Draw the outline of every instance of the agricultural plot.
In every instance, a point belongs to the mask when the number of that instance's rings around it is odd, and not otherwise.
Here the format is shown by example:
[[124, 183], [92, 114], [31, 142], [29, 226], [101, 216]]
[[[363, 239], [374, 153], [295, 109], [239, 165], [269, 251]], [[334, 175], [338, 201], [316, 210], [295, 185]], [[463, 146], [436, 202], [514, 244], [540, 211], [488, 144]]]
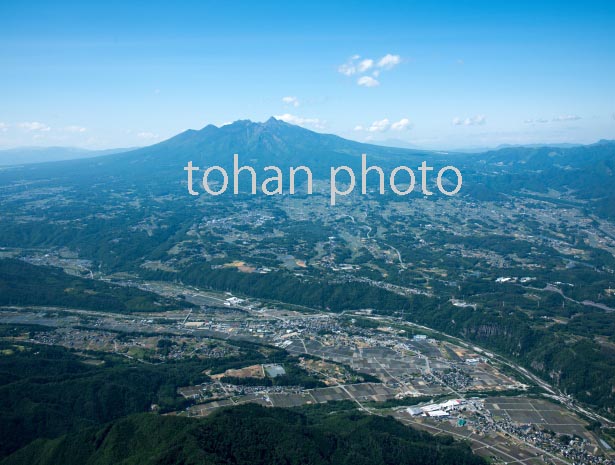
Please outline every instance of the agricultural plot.
[[536, 425], [548, 430], [558, 433], [571, 435], [575, 434], [582, 437], [588, 437], [589, 434], [585, 427], [585, 423], [576, 416], [556, 404], [543, 399], [504, 397], [492, 397], [485, 400], [485, 407], [491, 412], [494, 417], [498, 417], [507, 418], [511, 421], [523, 425]]

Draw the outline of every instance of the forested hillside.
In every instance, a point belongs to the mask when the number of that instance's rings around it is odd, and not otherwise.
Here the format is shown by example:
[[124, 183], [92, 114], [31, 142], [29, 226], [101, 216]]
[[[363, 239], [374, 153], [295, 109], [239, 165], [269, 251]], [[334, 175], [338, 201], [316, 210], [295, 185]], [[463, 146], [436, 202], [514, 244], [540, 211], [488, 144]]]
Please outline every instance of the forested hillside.
[[66, 274], [59, 268], [32, 265], [23, 261], [10, 259], [0, 259], [0, 305], [18, 305], [57, 306], [122, 313], [127, 312], [152, 311], [164, 311], [191, 306], [187, 303], [171, 301], [152, 293], [146, 292], [133, 287], [125, 287], [91, 279], [86, 279]]
[[31, 465], [109, 465], [113, 464], [166, 465], [226, 464], [245, 465], [436, 465], [478, 465], [486, 463], [471, 453], [469, 447], [446, 436], [435, 437], [409, 428], [392, 419], [366, 415], [354, 412], [324, 413], [315, 412], [308, 414], [254, 405], [244, 405], [218, 412], [203, 420], [143, 414], [116, 421], [100, 429], [90, 429], [51, 441], [38, 441], [3, 461], [2, 465], [14, 465], [27, 463]]

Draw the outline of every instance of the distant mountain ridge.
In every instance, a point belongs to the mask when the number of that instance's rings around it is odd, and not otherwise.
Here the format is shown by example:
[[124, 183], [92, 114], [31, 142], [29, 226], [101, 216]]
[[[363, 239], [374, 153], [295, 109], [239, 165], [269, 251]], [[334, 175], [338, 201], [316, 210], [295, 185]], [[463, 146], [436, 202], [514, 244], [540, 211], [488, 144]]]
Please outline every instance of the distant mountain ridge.
[[41, 163], [94, 157], [114, 154], [134, 150], [134, 148], [119, 148], [100, 150], [94, 150], [72, 147], [22, 147], [0, 150], [0, 166], [8, 166], [37, 163]]
[[521, 191], [546, 192], [550, 189], [588, 201], [588, 207], [607, 217], [615, 217], [615, 142], [606, 140], [594, 144], [569, 147], [540, 146], [534, 147], [510, 147], [474, 154], [385, 147], [348, 140], [335, 135], [318, 133], [272, 118], [261, 124], [244, 119], [221, 127], [209, 125], [199, 130], [188, 130], [157, 144], [129, 151], [91, 158], [27, 166], [0, 171], [0, 179], [13, 179], [16, 175], [28, 179], [47, 179], [51, 177], [63, 183], [74, 183], [75, 171], [95, 173], [99, 183], [140, 189], [147, 185], [152, 195], [162, 195], [166, 192], [185, 192], [185, 177], [183, 169], [189, 161], [200, 167], [219, 165], [231, 171], [233, 154], [237, 153], [241, 164], [248, 164], [258, 170], [273, 164], [284, 170], [291, 166], [305, 165], [311, 168], [315, 178], [328, 179], [331, 166], [348, 165], [359, 173], [361, 154], [367, 153], [368, 162], [390, 169], [401, 164], [416, 168], [424, 160], [436, 168], [451, 164], [462, 170], [464, 185], [461, 194], [471, 196], [479, 200], [492, 200]]
[[176, 161], [186, 162], [191, 159], [196, 163], [218, 164], [223, 165], [232, 159], [233, 154], [237, 153], [244, 162], [250, 161], [253, 166], [262, 167], [275, 161], [277, 166], [306, 165], [315, 168], [329, 166], [334, 163], [358, 160], [363, 152], [376, 159], [390, 159], [404, 157], [418, 158], [432, 152], [425, 150], [413, 150], [402, 148], [385, 147], [353, 141], [331, 134], [318, 133], [271, 117], [265, 122], [259, 123], [248, 120], [238, 120], [231, 124], [219, 127], [208, 125], [199, 130], [188, 130], [157, 144], [137, 150], [121, 154], [114, 158], [118, 160], [131, 157], [143, 161], [155, 161], [161, 165], [172, 164]]

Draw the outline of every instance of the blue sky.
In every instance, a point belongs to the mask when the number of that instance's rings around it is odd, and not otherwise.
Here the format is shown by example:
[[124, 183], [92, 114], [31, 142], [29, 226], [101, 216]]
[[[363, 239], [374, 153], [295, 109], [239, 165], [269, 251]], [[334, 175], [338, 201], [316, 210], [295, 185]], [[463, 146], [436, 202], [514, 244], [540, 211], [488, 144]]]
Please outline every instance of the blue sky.
[[0, 147], [31, 145], [61, 145], [101, 148], [149, 145], [187, 129], [245, 119], [264, 121], [272, 114], [313, 129], [359, 140], [394, 140], [429, 148], [483, 147], [504, 144], [552, 142], [590, 142], [615, 136], [615, 2], [436, 1], [406, 2], [279, 2], [43, 2], [0, 1]]

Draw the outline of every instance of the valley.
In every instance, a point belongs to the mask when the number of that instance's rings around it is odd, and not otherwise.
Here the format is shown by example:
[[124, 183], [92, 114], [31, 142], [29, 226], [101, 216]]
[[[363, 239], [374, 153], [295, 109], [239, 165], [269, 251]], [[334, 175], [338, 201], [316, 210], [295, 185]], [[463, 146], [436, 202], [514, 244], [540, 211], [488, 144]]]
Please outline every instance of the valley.
[[[615, 362], [615, 245], [613, 217], [601, 198], [588, 200], [580, 189], [583, 179], [568, 185], [568, 169], [553, 176], [548, 190], [528, 179], [514, 189], [510, 184], [520, 159], [524, 166], [543, 163], [541, 148], [480, 154], [429, 153], [365, 146], [271, 120], [265, 123], [237, 122], [232, 125], [189, 132], [148, 148], [102, 158], [14, 168], [0, 172], [2, 228], [0, 234], [0, 319], [6, 329], [17, 328], [2, 339], [8, 361], [43, 346], [60, 349], [101, 376], [114, 376], [126, 366], [162, 372], [159, 390], [138, 395], [138, 402], [117, 409], [123, 415], [143, 411], [145, 404], [160, 413], [191, 417], [209, 416], [232, 405], [251, 403], [284, 408], [351, 408], [372, 416], [391, 416], [422, 429], [468, 439], [475, 452], [504, 463], [612, 463]], [[299, 156], [322, 152], [336, 166], [347, 165], [359, 170], [361, 152], [388, 170], [401, 161], [433, 159], [435, 165], [455, 164], [463, 173], [464, 187], [457, 196], [416, 192], [403, 198], [374, 188], [338, 196], [334, 207], [329, 205], [328, 166], [313, 159], [313, 194], [303, 182], [294, 195], [189, 195], [182, 168], [189, 157], [200, 167], [228, 163], [214, 148], [227, 143], [244, 144], [239, 152], [258, 170], [275, 160], [282, 169], [299, 165]], [[437, 417], [410, 414], [410, 409], [459, 400], [466, 410]], [[609, 164], [613, 145], [601, 144], [590, 149]], [[94, 170], [100, 173], [94, 185], [73, 173]], [[559, 150], [559, 157], [572, 160], [585, 147]], [[539, 411], [539, 417], [525, 417], [508, 403], [524, 405], [520, 412]], [[257, 375], [270, 366], [285, 372], [280, 376]], [[89, 425], [101, 424], [87, 411], [79, 413]], [[281, 140], [304, 148], [293, 154]], [[74, 426], [65, 425], [54, 434], [70, 432]], [[141, 169], [154, 163], [156, 173]]]
[[[187, 288], [175, 287], [173, 292], [181, 291], [189, 301], [202, 303], [197, 310], [141, 314], [136, 320], [133, 316], [56, 308], [4, 308], [0, 313], [0, 324], [51, 328], [31, 336], [4, 337], [3, 341], [14, 346], [25, 343], [63, 346], [87, 355], [89, 363], [95, 363], [98, 353], [124, 355], [134, 362], [149, 364], [169, 363], [174, 359], [221, 359], [238, 355], [233, 341], [248, 341], [266, 347], [276, 346], [293, 356], [277, 366], [292, 370], [293, 363], [323, 387], [306, 387], [307, 378], [279, 386], [265, 383], [266, 377], [252, 371], [245, 377], [229, 370], [202, 384], [179, 387], [177, 392], [192, 404], [178, 414], [190, 417], [208, 415], [219, 409], [248, 402], [273, 407], [295, 408], [323, 403], [338, 403], [348, 409], [346, 402], [371, 415], [389, 415], [427, 431], [440, 430], [469, 441], [477, 453], [509, 463], [567, 463], [574, 456], [583, 463], [612, 463], [598, 457], [610, 451], [587, 426], [587, 416], [568, 398], [516, 365], [490, 352], [428, 328], [362, 311], [341, 314], [294, 310], [284, 305]], [[520, 405], [524, 402], [544, 402], [538, 408], [553, 419], [547, 420], [540, 416], [530, 422], [513, 407], [502, 418], [498, 409], [505, 404]], [[453, 399], [460, 405], [441, 417], [432, 417], [414, 413], [418, 407]], [[536, 443], [536, 433], [524, 432], [528, 424], [540, 431], [556, 431], [543, 436], [540, 443]], [[576, 437], [563, 455], [559, 443], [564, 434]], [[176, 347], [171, 352], [161, 358], [161, 347]], [[515, 429], [515, 435], [503, 437], [502, 429]], [[143, 283], [143, 288], [160, 289], [156, 283]], [[224, 378], [231, 372], [241, 378]], [[579, 410], [581, 418], [569, 412]], [[597, 418], [608, 425], [608, 419]]]

